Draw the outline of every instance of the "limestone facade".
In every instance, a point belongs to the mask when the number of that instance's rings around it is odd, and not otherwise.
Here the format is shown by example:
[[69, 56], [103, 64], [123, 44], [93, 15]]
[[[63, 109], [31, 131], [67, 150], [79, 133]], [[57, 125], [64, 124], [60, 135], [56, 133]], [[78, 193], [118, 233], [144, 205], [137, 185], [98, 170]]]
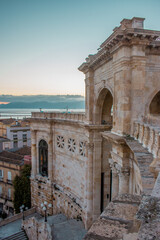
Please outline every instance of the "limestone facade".
[[[85, 89], [86, 93], [85, 114], [53, 113], [42, 112], [36, 113], [32, 113], [31, 123], [32, 147], [32, 205], [41, 211], [40, 203], [45, 200], [53, 205], [52, 213], [63, 213], [70, 217], [79, 218], [83, 220], [86, 228], [90, 227], [91, 223], [96, 219], [111, 200], [119, 194], [123, 194], [127, 193], [132, 194], [150, 193], [153, 187], [155, 179], [159, 170], [160, 154], [160, 133], [159, 129], [160, 125], [160, 114], [159, 110], [160, 94], [160, 41], [157, 40], [160, 35], [160, 31], [147, 30], [143, 28], [144, 18], [135, 18], [131, 19], [123, 19], [120, 26], [115, 28], [109, 38], [101, 44], [98, 52], [94, 55], [89, 55], [85, 62], [79, 68], [85, 75]], [[43, 157], [41, 159], [40, 141], [43, 140], [47, 143], [47, 153], [48, 173], [44, 176], [40, 175], [41, 161], [45, 164]], [[149, 172], [149, 167], [152, 172]]]

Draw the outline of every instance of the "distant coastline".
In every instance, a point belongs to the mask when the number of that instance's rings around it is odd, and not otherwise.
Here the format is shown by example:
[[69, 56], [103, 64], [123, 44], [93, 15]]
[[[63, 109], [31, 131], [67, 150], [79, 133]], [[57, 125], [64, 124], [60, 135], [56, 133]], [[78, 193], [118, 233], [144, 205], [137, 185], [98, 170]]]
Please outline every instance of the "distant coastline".
[[84, 109], [85, 107], [85, 100], [83, 96], [77, 95], [26, 95], [22, 96], [4, 95], [0, 95], [0, 109], [37, 109], [41, 108], [46, 109], [68, 109], [66, 108], [73, 109]]
[[[28, 109], [23, 109], [17, 108], [19, 109], [0, 109], [0, 119], [9, 118], [21, 119], [25, 118], [29, 118], [31, 117], [31, 113], [34, 112], [39, 112], [40, 110], [39, 108], [35, 109], [32, 108]], [[77, 112], [81, 112], [81, 113], [85, 111], [84, 109], [67, 109], [69, 110], [65, 109], [43, 109], [42, 107], [41, 111], [44, 112], [65, 112], [67, 111], [71, 113]]]

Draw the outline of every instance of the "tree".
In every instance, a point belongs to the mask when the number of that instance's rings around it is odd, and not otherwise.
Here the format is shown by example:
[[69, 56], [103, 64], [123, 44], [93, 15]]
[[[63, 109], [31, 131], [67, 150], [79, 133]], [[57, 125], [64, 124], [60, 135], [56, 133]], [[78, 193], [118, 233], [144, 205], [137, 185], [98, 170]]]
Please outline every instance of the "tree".
[[31, 206], [31, 197], [30, 180], [31, 166], [29, 165], [24, 165], [23, 169], [20, 172], [20, 176], [16, 176], [13, 182], [14, 190], [14, 198], [13, 202], [14, 204], [15, 212], [18, 213], [20, 212], [20, 205], [21, 207], [24, 203], [24, 206], [30, 208]]

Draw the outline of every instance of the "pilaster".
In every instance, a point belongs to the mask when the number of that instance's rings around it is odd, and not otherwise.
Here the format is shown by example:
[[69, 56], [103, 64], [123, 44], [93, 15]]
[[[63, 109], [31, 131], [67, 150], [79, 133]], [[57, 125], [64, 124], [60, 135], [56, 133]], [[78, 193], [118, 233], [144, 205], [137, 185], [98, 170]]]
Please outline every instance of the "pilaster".
[[32, 178], [36, 178], [35, 177], [37, 173], [37, 160], [38, 162], [37, 158], [37, 154], [36, 141], [36, 130], [32, 130], [31, 133], [31, 147], [32, 163], [32, 173], [31, 171]]
[[120, 172], [119, 173], [119, 194], [122, 194], [129, 193], [129, 183], [130, 169], [128, 167], [124, 168], [126, 167], [122, 168]]

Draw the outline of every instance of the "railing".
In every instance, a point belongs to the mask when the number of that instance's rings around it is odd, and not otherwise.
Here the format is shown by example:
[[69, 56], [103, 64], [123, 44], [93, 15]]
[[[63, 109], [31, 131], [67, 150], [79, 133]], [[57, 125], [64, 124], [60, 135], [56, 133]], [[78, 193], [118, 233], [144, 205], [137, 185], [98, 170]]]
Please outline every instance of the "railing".
[[3, 177], [0, 177], [0, 182], [3, 182]]
[[0, 196], [0, 198], [4, 199], [5, 201], [8, 200], [8, 201], [12, 201], [12, 198], [11, 197], [6, 195], [7, 194], [1, 193]]
[[7, 179], [7, 183], [12, 185], [12, 180]]
[[1, 198], [5, 199], [5, 195], [2, 193], [0, 193], [0, 198]]
[[[19, 219], [22, 219], [23, 215], [23, 213], [18, 213], [20, 214], [17, 214], [8, 218], [7, 218], [4, 220], [0, 221], [0, 227], [7, 224], [15, 221]], [[25, 217], [35, 213], [36, 211], [36, 209], [34, 208], [32, 208], [24, 212], [24, 215]]]
[[134, 122], [133, 133], [133, 137], [141, 143], [142, 143], [143, 146], [148, 149], [149, 152], [153, 154], [154, 158], [157, 158], [160, 153], [160, 129], [159, 127], [151, 126], [150, 124], [146, 124], [141, 122]]
[[51, 112], [32, 112], [32, 118], [36, 118], [49, 119], [55, 119], [68, 120], [75, 121], [84, 122], [85, 120], [85, 114], [83, 113], [67, 113]]
[[6, 196], [6, 200], [11, 201], [12, 201], [12, 197], [10, 196]]

